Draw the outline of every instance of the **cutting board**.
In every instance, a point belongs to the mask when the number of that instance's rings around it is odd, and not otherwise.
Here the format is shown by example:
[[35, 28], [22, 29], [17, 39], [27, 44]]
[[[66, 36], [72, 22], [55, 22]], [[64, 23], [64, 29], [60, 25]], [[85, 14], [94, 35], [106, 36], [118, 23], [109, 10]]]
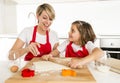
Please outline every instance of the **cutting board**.
[[[76, 71], [77, 75], [77, 76], [74, 77], [70, 76], [61, 76], [61, 71], [50, 71], [46, 72], [38, 73], [33, 77], [29, 77], [25, 78], [21, 76], [21, 71], [20, 71], [16, 73], [5, 81], [5, 83], [96, 83], [96, 80], [95, 80], [90, 72], [87, 67], [83, 67], [85, 68], [77, 69], [71, 69], [75, 71]], [[58, 64], [66, 65], [67, 67], [67, 64], [66, 64], [69, 60], [66, 58], [62, 59], [64, 58], [55, 58], [57, 59], [49, 60]], [[35, 58], [33, 59], [22, 69], [30, 67], [33, 63], [34, 62], [41, 61], [41, 59], [39, 58]]]

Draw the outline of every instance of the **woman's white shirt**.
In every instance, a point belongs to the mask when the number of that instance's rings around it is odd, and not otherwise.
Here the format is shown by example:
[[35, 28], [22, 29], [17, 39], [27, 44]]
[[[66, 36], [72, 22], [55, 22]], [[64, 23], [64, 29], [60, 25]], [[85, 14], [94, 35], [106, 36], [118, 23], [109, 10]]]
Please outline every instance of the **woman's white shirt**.
[[[27, 46], [29, 44], [32, 39], [34, 27], [26, 27], [28, 28], [24, 28], [21, 32], [18, 37], [20, 39], [27, 44], [25, 45]], [[53, 50], [53, 47], [55, 44], [56, 43], [60, 42], [59, 41], [58, 36], [56, 32], [52, 30], [50, 30], [49, 35], [49, 41], [51, 44]], [[38, 33], [36, 33], [36, 40], [34, 41], [41, 43], [41, 44], [45, 44], [46, 42], [46, 35], [42, 35]]]
[[[64, 53], [65, 51], [67, 46], [70, 42], [71, 41], [67, 40], [65, 41], [58, 46], [57, 48], [60, 53]], [[91, 54], [93, 49], [96, 48], [96, 47], [93, 42], [89, 41], [85, 44], [86, 49], [88, 50], [89, 54]], [[79, 50], [82, 50], [82, 47], [79, 45], [75, 45], [77, 44], [72, 43], [72, 47], [75, 53], [76, 52]]]

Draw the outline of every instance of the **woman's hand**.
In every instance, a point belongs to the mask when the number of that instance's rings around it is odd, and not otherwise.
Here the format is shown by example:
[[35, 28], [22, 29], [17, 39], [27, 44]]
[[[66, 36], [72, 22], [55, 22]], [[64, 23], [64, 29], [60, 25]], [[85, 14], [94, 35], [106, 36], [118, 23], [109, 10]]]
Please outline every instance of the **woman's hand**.
[[15, 53], [13, 51], [9, 51], [8, 55], [9, 54], [8, 58], [10, 59], [8, 60], [14, 60], [13, 54]]
[[29, 43], [31, 44], [26, 48], [28, 52], [30, 52], [35, 56], [39, 55], [41, 53], [39, 52], [37, 47], [40, 47], [40, 44], [36, 42], [31, 42], [33, 43]]
[[46, 54], [45, 56], [44, 54], [41, 58], [44, 60], [48, 60], [52, 58], [53, 58], [52, 54]]
[[19, 56], [19, 55], [18, 51], [12, 50], [10, 51], [9, 52], [9, 57], [8, 55], [9, 60], [16, 60]]
[[83, 65], [82, 60], [83, 59], [78, 58], [80, 59], [76, 58], [72, 58], [70, 62], [69, 61], [69, 66], [72, 68], [83, 68], [84, 63]]

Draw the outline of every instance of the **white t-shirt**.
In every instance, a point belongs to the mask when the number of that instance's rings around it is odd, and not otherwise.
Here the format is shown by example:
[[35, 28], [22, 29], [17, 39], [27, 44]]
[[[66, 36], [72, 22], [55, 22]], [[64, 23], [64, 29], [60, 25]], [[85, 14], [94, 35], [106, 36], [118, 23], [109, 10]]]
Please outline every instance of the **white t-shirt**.
[[[66, 50], [67, 45], [71, 42], [68, 40], [65, 41], [58, 46], [57, 48], [58, 50], [61, 54], [65, 52]], [[93, 49], [96, 48], [96, 47], [93, 42], [89, 41], [85, 44], [85, 48], [88, 50], [89, 54], [91, 54]], [[80, 46], [73, 43], [72, 42], [72, 47], [75, 53], [76, 52], [79, 50], [83, 50], [81, 46], [80, 48]], [[61, 56], [62, 58], [62, 55]], [[63, 56], [64, 56], [64, 55], [63, 54]]]
[[[27, 27], [26, 29], [25, 27], [19, 35], [18, 38], [19, 38], [24, 42], [26, 43], [26, 47], [32, 39], [34, 27]], [[49, 41], [51, 44], [52, 50], [53, 48], [53, 47], [55, 44], [56, 43], [60, 42], [59, 41], [58, 36], [56, 32], [52, 30], [50, 30], [49, 35]], [[34, 41], [41, 43], [41, 44], [45, 44], [46, 42], [46, 35], [42, 35], [38, 33], [36, 33], [36, 40]]]

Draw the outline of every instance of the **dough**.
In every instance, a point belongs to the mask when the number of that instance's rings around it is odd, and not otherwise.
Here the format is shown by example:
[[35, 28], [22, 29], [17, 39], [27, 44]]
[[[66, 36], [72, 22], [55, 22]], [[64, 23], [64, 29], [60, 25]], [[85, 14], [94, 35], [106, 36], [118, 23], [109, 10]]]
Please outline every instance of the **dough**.
[[48, 61], [40, 61], [38, 62], [34, 62], [33, 64], [35, 68], [36, 73], [37, 72], [40, 72], [53, 71], [53, 70], [56, 71], [64, 69], [71, 69], [69, 67], [55, 63]]

